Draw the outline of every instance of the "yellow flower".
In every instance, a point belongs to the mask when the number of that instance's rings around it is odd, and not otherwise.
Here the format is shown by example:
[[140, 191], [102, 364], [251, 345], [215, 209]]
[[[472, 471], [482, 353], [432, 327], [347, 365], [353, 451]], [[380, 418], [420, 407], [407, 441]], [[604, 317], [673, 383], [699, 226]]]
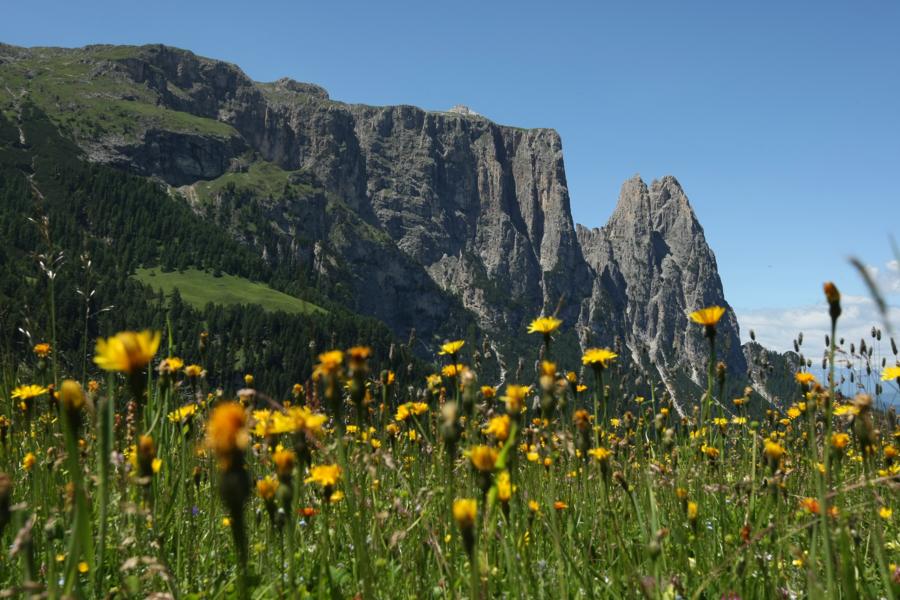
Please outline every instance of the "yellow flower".
[[704, 443], [701, 447], [701, 452], [707, 456], [711, 460], [715, 460], [719, 457], [720, 453], [719, 449], [713, 446], [710, 446]]
[[50, 354], [51, 350], [51, 345], [48, 343], [39, 343], [34, 345], [33, 350], [34, 354], [39, 358], [46, 358]]
[[305, 479], [305, 483], [315, 483], [319, 485], [324, 489], [334, 487], [341, 477], [341, 467], [335, 464], [329, 465], [321, 465], [315, 466], [310, 469], [310, 475]]
[[711, 306], [693, 312], [689, 314], [689, 318], [696, 323], [708, 327], [715, 326], [724, 314], [725, 312], [725, 308], [718, 306]]
[[11, 398], [27, 401], [45, 394], [48, 392], [48, 388], [39, 385], [31, 384], [18, 386], [11, 393]]
[[836, 416], [854, 415], [858, 414], [858, 408], [851, 404], [845, 404], [839, 405], [834, 407], [833, 414]]
[[28, 452], [23, 458], [22, 463], [22, 467], [26, 472], [31, 471], [34, 466], [36, 462], [36, 457], [33, 452]]
[[296, 454], [291, 450], [279, 449], [273, 454], [272, 458], [275, 465], [278, 476], [284, 479], [288, 478], [292, 472], [296, 461]]
[[197, 405], [193, 403], [179, 407], [167, 415], [169, 421], [175, 423], [181, 423], [186, 421], [192, 417], [197, 411]]
[[510, 432], [510, 427], [511, 423], [509, 415], [501, 415], [490, 419], [487, 427], [482, 431], [487, 434], [494, 436], [499, 442], [504, 442], [508, 439]]
[[588, 366], [606, 368], [610, 361], [618, 357], [616, 353], [607, 348], [589, 348], [584, 353], [582, 357], [582, 364]]
[[807, 372], [799, 372], [795, 374], [795, 380], [797, 383], [806, 385], [815, 382], [816, 380], [815, 376], [811, 373]]
[[458, 498], [453, 501], [452, 510], [453, 517], [461, 529], [466, 529], [474, 526], [477, 514], [477, 503], [475, 499], [463, 498]]
[[117, 371], [131, 374], [147, 366], [157, 352], [160, 342], [160, 332], [145, 330], [140, 332], [127, 331], [118, 333], [114, 336], [106, 339], [101, 338], [96, 341], [94, 362], [101, 368], [108, 371]]
[[337, 490], [332, 493], [329, 497], [329, 503], [336, 504], [340, 502], [344, 498], [344, 494], [341, 490]]
[[79, 411], [86, 403], [84, 392], [79, 382], [68, 379], [61, 384], [59, 395], [59, 399], [64, 408], [71, 413]]
[[277, 412], [274, 418], [277, 426], [278, 424], [286, 421], [285, 431], [296, 432], [302, 431], [313, 435], [317, 435], [321, 434], [323, 425], [327, 420], [327, 416], [323, 414], [313, 412], [308, 408], [304, 406], [292, 407], [287, 411], [287, 416]]
[[438, 355], [456, 355], [465, 344], [465, 340], [458, 340], [454, 341], [448, 342], [442, 345]]
[[687, 517], [689, 521], [695, 521], [698, 516], [698, 504], [692, 500], [687, 503]]
[[195, 364], [191, 364], [184, 368], [184, 373], [187, 377], [192, 378], [197, 378], [201, 376], [203, 372], [203, 368], [199, 365]]
[[169, 357], [164, 359], [160, 362], [159, 369], [160, 372], [169, 374], [174, 373], [182, 369], [184, 363], [182, 359], [177, 357]]
[[462, 374], [462, 372], [466, 369], [465, 365], [461, 364], [450, 364], [443, 367], [441, 372], [443, 376], [450, 378], [451, 377], [455, 377]]
[[896, 379], [900, 379], [900, 365], [883, 368], [881, 376], [882, 381], [887, 381]]
[[530, 386], [507, 384], [506, 389], [506, 395], [502, 398], [506, 404], [508, 414], [518, 414], [523, 411], [525, 397], [530, 391]]
[[245, 386], [249, 387], [253, 386], [255, 379], [253, 375], [251, 374], [245, 374], [243, 379], [244, 379]]
[[473, 448], [469, 451], [469, 457], [472, 464], [475, 469], [482, 472], [489, 472], [493, 471], [498, 455], [498, 450], [484, 445], [480, 445]]
[[787, 412], [787, 416], [792, 420], [797, 418], [802, 414], [800, 410], [795, 406], [793, 406], [789, 408]]
[[398, 406], [395, 416], [395, 421], [405, 421], [409, 417], [411, 413], [409, 409], [409, 403], [405, 403]]
[[539, 453], [537, 452], [531, 451], [533, 452], [527, 452], [526, 457], [529, 462], [537, 462], [539, 459]]
[[89, 565], [86, 561], [82, 561], [77, 564], [77, 569], [79, 573], [84, 574], [88, 572], [89, 570]]
[[344, 358], [343, 353], [339, 350], [333, 350], [320, 354], [318, 358], [320, 362], [314, 367], [313, 374], [313, 379], [318, 379], [324, 375], [331, 376], [336, 374], [340, 371]]
[[224, 470], [229, 468], [235, 455], [245, 450], [249, 444], [249, 435], [246, 428], [247, 418], [244, 408], [237, 402], [227, 402], [217, 406], [211, 413], [207, 427], [207, 446], [218, 456], [220, 467]]
[[498, 475], [497, 482], [497, 499], [504, 503], [510, 500], [513, 489], [508, 471], [504, 470]]
[[602, 462], [608, 461], [611, 455], [610, 451], [602, 447], [592, 448], [593, 449], [588, 450], [588, 454], [596, 459], [597, 461]]
[[555, 501], [554, 504], [554, 509], [558, 511], [562, 511], [569, 508], [568, 504], [562, 501]]
[[440, 387], [442, 383], [441, 375], [436, 374], [431, 374], [426, 377], [426, 383], [428, 388], [432, 390]]
[[483, 385], [480, 389], [482, 395], [484, 399], [489, 400], [495, 397], [498, 388], [488, 385]]
[[892, 516], [892, 509], [883, 505], [879, 510], [878, 514], [881, 518], [885, 520], [889, 520]]
[[269, 501], [273, 499], [279, 486], [279, 481], [274, 477], [268, 476], [262, 479], [256, 481], [257, 494], [265, 501]]
[[540, 509], [540, 506], [538, 502], [534, 500], [529, 500], [528, 505], [529, 510], [533, 513], [538, 513]]
[[846, 433], [840, 432], [838, 433], [833, 433], [831, 437], [831, 444], [834, 449], [839, 450], [843, 450], [847, 448], [850, 443], [850, 436]]
[[540, 333], [545, 335], [549, 335], [558, 329], [562, 323], [561, 319], [551, 316], [540, 317], [532, 321], [528, 329], [528, 333]]
[[776, 442], [767, 439], [764, 446], [764, 453], [766, 457], [772, 461], [778, 461], [785, 455], [785, 449], [781, 445]]

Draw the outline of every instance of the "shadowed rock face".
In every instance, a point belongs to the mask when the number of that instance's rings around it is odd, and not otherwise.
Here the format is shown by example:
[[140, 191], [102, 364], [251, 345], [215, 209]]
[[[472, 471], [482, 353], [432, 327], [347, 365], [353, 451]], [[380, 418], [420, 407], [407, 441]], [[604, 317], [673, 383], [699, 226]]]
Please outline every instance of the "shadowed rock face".
[[[134, 139], [99, 135], [77, 140], [93, 159], [110, 162], [179, 186], [222, 176], [235, 160], [266, 160], [286, 170], [305, 170], [328, 198], [335, 198], [351, 214], [328, 210], [329, 202], [311, 203], [283, 234], [295, 255], [307, 257], [314, 269], [326, 277], [341, 278], [357, 297], [355, 308], [382, 319], [403, 336], [417, 323], [423, 340], [453, 334], [455, 321], [475, 323], [475, 333], [492, 338], [508, 364], [538, 345], [525, 340], [528, 320], [558, 309], [567, 329], [577, 332], [562, 345], [611, 345], [618, 340], [625, 355], [654, 366], [666, 381], [674, 370], [685, 370], [695, 382], [703, 381], [707, 347], [700, 327], [687, 322], [688, 311], [714, 304], [726, 306], [715, 260], [685, 194], [673, 176], [646, 185], [638, 176], [624, 183], [618, 203], [606, 227], [590, 230], [572, 223], [560, 136], [553, 129], [523, 129], [498, 125], [470, 111], [432, 112], [409, 106], [374, 107], [333, 102], [323, 88], [286, 79], [256, 84], [235, 66], [164, 46], [123, 49], [121, 56], [97, 58], [94, 48], [66, 51], [91, 64], [90, 78], [131, 84], [135, 96], [160, 108], [226, 124], [226, 132], [173, 131], [150, 122]], [[735, 374], [747, 372], [734, 313], [729, 309], [719, 328], [719, 353]], [[29, 61], [37, 50], [2, 47], [5, 62]], [[269, 207], [273, 222], [283, 222], [293, 200], [285, 198]], [[315, 241], [307, 248], [297, 248], [300, 235]], [[366, 227], [365, 243], [352, 241]]]

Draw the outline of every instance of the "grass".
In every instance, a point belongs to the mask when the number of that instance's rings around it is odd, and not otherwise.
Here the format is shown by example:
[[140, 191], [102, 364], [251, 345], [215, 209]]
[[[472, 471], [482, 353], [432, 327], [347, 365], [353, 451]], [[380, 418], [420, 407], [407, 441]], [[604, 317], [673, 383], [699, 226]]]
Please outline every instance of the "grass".
[[242, 305], [253, 304], [261, 306], [267, 311], [276, 312], [281, 311], [291, 314], [299, 314], [326, 313], [326, 310], [316, 305], [280, 292], [265, 285], [227, 274], [216, 277], [213, 274], [195, 269], [188, 269], [182, 272], [164, 272], [157, 268], [136, 270], [135, 277], [144, 284], [170, 294], [177, 288], [184, 301], [198, 308], [202, 308], [209, 303], [224, 305]]
[[205, 202], [221, 193], [225, 188], [233, 188], [235, 192], [249, 191], [254, 198], [265, 199], [275, 199], [280, 198], [284, 195], [286, 190], [293, 197], [300, 197], [317, 193], [318, 189], [309, 183], [304, 183], [299, 175], [304, 175], [302, 170], [286, 170], [273, 163], [265, 161], [255, 161], [248, 166], [246, 171], [240, 172], [228, 172], [213, 180], [194, 183], [191, 187], [197, 198], [201, 203]]

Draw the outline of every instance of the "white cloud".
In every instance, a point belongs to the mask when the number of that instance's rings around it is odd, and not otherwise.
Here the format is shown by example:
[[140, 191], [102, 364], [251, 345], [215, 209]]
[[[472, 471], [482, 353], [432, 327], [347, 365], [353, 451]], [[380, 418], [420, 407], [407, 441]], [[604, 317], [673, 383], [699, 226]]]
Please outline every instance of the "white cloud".
[[[772, 350], [785, 351], [793, 349], [793, 341], [801, 331], [804, 336], [803, 353], [814, 360], [820, 359], [825, 347], [825, 335], [830, 332], [830, 319], [827, 305], [824, 301], [816, 305], [783, 308], [736, 310], [743, 342], [750, 339], [750, 330], [754, 330], [758, 342]], [[842, 314], [838, 322], [838, 338], [844, 337], [846, 342], [858, 344], [860, 339], [865, 339], [868, 345], [872, 340], [871, 331], [873, 325], [882, 330], [882, 355], [890, 354], [890, 344], [887, 330], [873, 301], [866, 296], [843, 296], [842, 301]], [[895, 332], [900, 325], [900, 307], [892, 303], [888, 310], [889, 320]]]

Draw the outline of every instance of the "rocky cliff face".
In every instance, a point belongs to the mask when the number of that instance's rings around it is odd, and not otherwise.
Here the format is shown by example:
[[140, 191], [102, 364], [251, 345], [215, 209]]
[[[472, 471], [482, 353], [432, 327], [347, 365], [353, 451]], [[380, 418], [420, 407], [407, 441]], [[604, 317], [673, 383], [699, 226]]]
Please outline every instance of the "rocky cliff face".
[[[355, 308], [384, 320], [402, 335], [415, 325], [425, 340], [455, 333], [489, 337], [509, 364], [520, 355], [532, 356], [535, 345], [524, 340], [528, 320], [558, 310], [570, 332], [559, 344], [573, 354], [586, 344], [612, 345], [616, 340], [635, 361], [645, 357], [667, 382], [680, 370], [700, 382], [707, 350], [699, 327], [687, 323], [687, 312], [713, 303], [726, 306], [712, 251], [680, 185], [670, 176], [646, 186], [638, 177], [626, 182], [609, 223], [601, 229], [576, 228], [570, 212], [561, 141], [555, 130], [505, 127], [469, 111], [429, 112], [411, 106], [375, 107], [334, 102], [322, 88], [285, 79], [266, 84], [253, 82], [235, 66], [162, 46], [138, 48], [96, 47], [74, 50], [0, 48], [1, 68], [52, 115], [74, 111], [87, 116], [101, 100], [136, 118], [121, 126], [86, 124], [72, 130], [73, 136], [91, 157], [156, 177], [194, 197], [198, 181], [231, 177], [238, 163], [262, 161], [284, 171], [303, 173], [318, 191], [317, 202], [288, 190], [279, 196], [257, 192], [277, 241], [273, 259], [285, 252], [324, 277], [349, 287]], [[736, 374], [747, 372], [734, 315], [730, 309], [720, 328], [720, 354]], [[82, 68], [77, 78], [53, 76], [60, 64]], [[250, 240], [260, 234], [235, 231]]]

